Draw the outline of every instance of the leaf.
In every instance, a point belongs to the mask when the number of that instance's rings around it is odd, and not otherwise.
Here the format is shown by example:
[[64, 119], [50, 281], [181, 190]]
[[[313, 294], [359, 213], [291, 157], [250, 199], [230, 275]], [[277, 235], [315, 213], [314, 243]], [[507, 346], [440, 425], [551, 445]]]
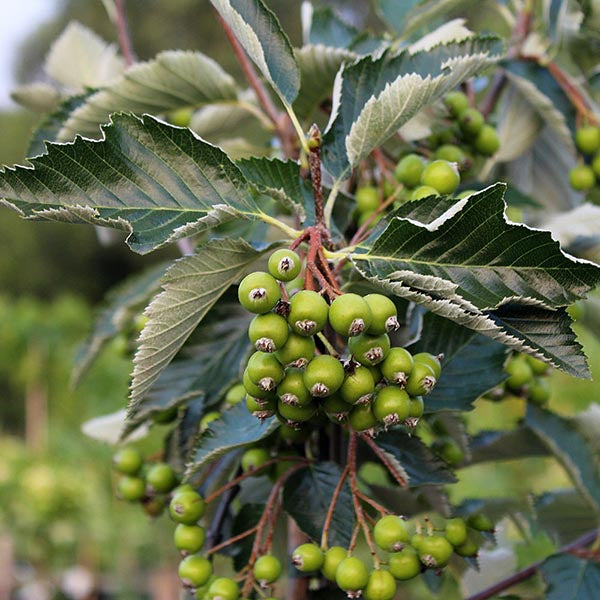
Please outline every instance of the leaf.
[[84, 105], [74, 111], [59, 132], [58, 140], [63, 141], [71, 140], [77, 134], [96, 138], [100, 136], [99, 125], [109, 122], [109, 115], [116, 112], [149, 113], [154, 115], [163, 114], [171, 110], [189, 106], [196, 107], [220, 101], [235, 100], [237, 92], [235, 82], [215, 61], [199, 52], [183, 51], [167, 51], [159, 54], [154, 60], [130, 66], [116, 82], [92, 95]]
[[303, 28], [308, 30], [304, 45], [310, 44], [317, 45], [321, 44], [329, 47], [347, 49], [359, 34], [359, 31], [352, 25], [346, 22], [335, 13], [331, 7], [327, 6], [313, 8], [311, 4], [307, 4], [310, 8], [310, 16], [309, 23], [303, 23]]
[[377, 12], [382, 19], [394, 28], [397, 33], [401, 32], [403, 28], [406, 14], [422, 0], [377, 0], [375, 4]]
[[540, 568], [541, 573], [548, 586], [545, 596], [546, 600], [596, 600], [600, 586], [600, 566], [595, 560], [588, 560], [569, 554], [560, 554], [551, 557], [544, 562]]
[[573, 209], [567, 212], [560, 212], [543, 221], [540, 227], [551, 232], [554, 239], [558, 240], [563, 247], [568, 247], [572, 244], [576, 243], [580, 243], [585, 240], [597, 243], [600, 242], [600, 206], [588, 203], [584, 203]]
[[134, 407], [143, 400], [146, 393], [211, 308], [235, 281], [240, 279], [250, 265], [266, 252], [271, 250], [274, 246], [266, 246], [258, 251], [242, 239], [236, 240], [224, 239], [210, 241], [199, 247], [194, 255], [185, 256], [174, 263], [161, 280], [162, 292], [154, 298], [145, 311], [148, 321], [141, 334], [138, 349], [134, 358], [134, 367], [129, 406]]
[[0, 172], [0, 196], [4, 203], [28, 219], [91, 223], [129, 231], [128, 245], [138, 253], [146, 253], [183, 237], [189, 236], [235, 218], [257, 219], [260, 213], [246, 187], [246, 182], [240, 171], [220, 149], [201, 140], [189, 130], [170, 126], [148, 115], [140, 119], [131, 115], [113, 115], [111, 124], [103, 128], [104, 140], [96, 141], [79, 138], [70, 144], [48, 144], [48, 154], [31, 159], [32, 168], [19, 166]]
[[586, 440], [577, 430], [576, 422], [571, 419], [561, 418], [547, 410], [541, 409], [529, 403], [527, 409], [525, 422], [554, 455], [566, 470], [574, 484], [597, 514], [600, 514], [600, 475], [597, 457], [591, 450]]
[[471, 459], [470, 464], [493, 461], [506, 460], [534, 456], [547, 456], [549, 452], [547, 447], [526, 427], [520, 427], [511, 431], [485, 431], [478, 434], [470, 440]]
[[445, 463], [434, 455], [428, 447], [415, 436], [410, 436], [402, 430], [397, 429], [381, 433], [375, 439], [376, 445], [395, 459], [407, 473], [410, 487], [416, 487], [428, 484], [442, 484], [455, 482], [456, 479]]
[[409, 46], [409, 52], [414, 53], [421, 51], [427, 51], [441, 44], [447, 44], [453, 42], [459, 42], [474, 36], [473, 32], [465, 26], [465, 19], [453, 19], [440, 26], [430, 33], [424, 36]]
[[60, 101], [60, 92], [54, 87], [45, 83], [34, 83], [19, 86], [12, 91], [10, 96], [13, 101], [26, 108], [40, 113], [51, 112], [55, 110]]
[[126, 414], [126, 410], [120, 410], [113, 413], [92, 418], [84, 422], [81, 427], [82, 433], [95, 440], [103, 442], [112, 445], [116, 445], [121, 441], [131, 442], [142, 439], [149, 433], [149, 427], [140, 427], [133, 433], [129, 435], [124, 433]]
[[[413, 2], [404, 20], [402, 34], [408, 35], [416, 32], [425, 27], [430, 27], [442, 18], [445, 19], [451, 11], [474, 9], [482, 0], [422, 0], [416, 3]], [[397, 3], [402, 0], [396, 0]]]
[[[321, 536], [326, 516], [334, 491], [342, 471], [338, 464], [326, 461], [317, 463], [299, 470], [290, 476], [284, 485], [283, 498], [283, 506], [286, 511], [296, 522], [299, 528], [312, 539], [318, 542]], [[351, 538], [355, 519], [352, 504], [352, 497], [347, 480], [343, 486], [333, 514], [329, 535], [329, 539], [332, 544], [347, 547]]]
[[79, 382], [94, 360], [109, 341], [128, 326], [136, 313], [141, 313], [150, 298], [159, 288], [159, 281], [165, 271], [165, 264], [161, 263], [126, 280], [107, 293], [105, 301], [105, 305], [96, 318], [94, 327], [89, 337], [78, 350], [72, 376], [72, 380], [75, 385]]
[[198, 439], [193, 452], [191, 462], [187, 465], [186, 476], [188, 477], [199, 471], [205, 465], [217, 458], [233, 450], [253, 444], [263, 439], [275, 431], [279, 424], [274, 417], [261, 422], [249, 412], [244, 403], [240, 403], [222, 413], [222, 417], [211, 424], [210, 428], [205, 431]]
[[472, 409], [472, 403], [484, 393], [502, 382], [506, 377], [503, 367], [506, 357], [505, 347], [501, 344], [433, 313], [427, 313], [423, 320], [422, 333], [418, 342], [410, 348], [411, 352], [429, 352], [435, 355], [444, 354], [442, 374], [431, 393], [425, 399], [425, 408], [427, 412], [442, 410], [454, 410], [467, 411]]
[[300, 73], [294, 57], [293, 49], [276, 16], [261, 0], [211, 0], [213, 5], [232, 30], [247, 53], [283, 100], [290, 105], [297, 96], [300, 85]]
[[72, 21], [54, 42], [46, 58], [44, 68], [47, 75], [65, 87], [75, 92], [80, 92], [87, 88], [94, 88], [112, 84], [121, 74], [124, 69], [124, 60], [118, 56], [116, 46], [107, 43], [94, 32], [80, 23]]
[[337, 179], [344, 179], [348, 174], [349, 170], [390, 137], [405, 123], [423, 108], [497, 59], [501, 51], [501, 46], [496, 38], [480, 38], [439, 46], [431, 50], [414, 54], [407, 50], [395, 55], [389, 50], [376, 59], [368, 56], [351, 65], [346, 65], [340, 72], [336, 81], [337, 89], [331, 119], [323, 139], [323, 158], [326, 169]]

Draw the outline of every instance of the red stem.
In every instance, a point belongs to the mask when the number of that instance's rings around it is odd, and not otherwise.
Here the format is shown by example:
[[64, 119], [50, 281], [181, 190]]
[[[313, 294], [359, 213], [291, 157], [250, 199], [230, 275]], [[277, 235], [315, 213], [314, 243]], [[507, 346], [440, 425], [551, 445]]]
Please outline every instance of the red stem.
[[321, 541], [321, 548], [325, 551], [327, 548], [329, 530], [335, 509], [337, 503], [344, 483], [349, 473], [349, 465], [346, 466], [339, 479], [333, 494], [328, 510], [324, 524]]
[[119, 43], [120, 47], [126, 66], [130, 66], [136, 62], [135, 56], [133, 51], [124, 4], [126, 0], [115, 0], [116, 16], [116, 24]]
[[401, 487], [408, 488], [408, 483], [402, 474], [398, 472], [385, 454], [369, 436], [365, 434], [361, 434], [361, 439], [369, 445], [372, 450], [396, 480]]

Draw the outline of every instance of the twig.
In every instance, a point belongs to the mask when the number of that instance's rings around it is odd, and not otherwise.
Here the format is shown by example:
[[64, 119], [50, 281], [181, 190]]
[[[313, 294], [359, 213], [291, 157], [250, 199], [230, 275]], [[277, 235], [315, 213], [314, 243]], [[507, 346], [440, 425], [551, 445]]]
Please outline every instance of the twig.
[[387, 509], [382, 505], [375, 501], [365, 494], [358, 490], [357, 493], [360, 499], [365, 502], [371, 506], [376, 510], [381, 513], [382, 516], [384, 516], [391, 513], [391, 511]]
[[323, 231], [325, 230], [324, 219], [324, 212], [322, 191], [321, 155], [321, 134], [317, 125], [313, 124], [309, 131], [309, 136], [308, 145], [310, 150], [308, 158], [313, 189], [314, 197], [316, 226]]
[[396, 480], [401, 487], [408, 488], [408, 483], [404, 476], [400, 473], [397, 470], [386, 455], [368, 435], [364, 434], [360, 434], [361, 439], [369, 445], [372, 450]]
[[365, 238], [369, 228], [377, 216], [384, 212], [386, 208], [395, 202], [402, 189], [400, 185], [384, 202], [380, 204], [378, 208], [371, 214], [356, 232], [349, 244], [351, 246], [361, 242]]
[[126, 66], [130, 66], [136, 62], [136, 59], [132, 47], [131, 39], [128, 26], [126, 13], [124, 4], [126, 0], [115, 0], [116, 14], [116, 24], [119, 43], [120, 47]]
[[496, 74], [488, 92], [480, 107], [480, 111], [487, 120], [488, 117], [493, 111], [498, 100], [506, 84], [507, 80], [505, 73], [499, 70]]
[[228, 489], [222, 497], [219, 505], [211, 523], [211, 526], [207, 534], [206, 542], [206, 546], [209, 550], [213, 547], [219, 536], [222, 525], [230, 505], [239, 492], [239, 487], [235, 486]]
[[342, 473], [334, 490], [330, 504], [325, 519], [321, 540], [321, 548], [325, 551], [327, 548], [329, 530], [335, 509], [338, 500], [343, 487], [343, 485], [349, 473], [349, 465], [346, 466]]
[[255, 526], [237, 535], [232, 537], [217, 545], [210, 547], [207, 552], [207, 556], [218, 552], [224, 548], [228, 546], [238, 542], [253, 534], [257, 531], [257, 526]]

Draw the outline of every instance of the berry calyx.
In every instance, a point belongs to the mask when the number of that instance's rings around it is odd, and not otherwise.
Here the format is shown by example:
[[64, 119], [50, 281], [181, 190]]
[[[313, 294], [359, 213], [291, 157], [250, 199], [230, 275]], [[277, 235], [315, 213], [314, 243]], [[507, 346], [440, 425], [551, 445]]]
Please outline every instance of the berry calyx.
[[281, 564], [278, 558], [272, 555], [264, 555], [259, 557], [254, 565], [253, 570], [254, 577], [262, 587], [266, 587], [266, 585], [275, 581], [280, 577], [282, 569]]
[[323, 563], [321, 570], [322, 575], [327, 579], [331, 581], [335, 580], [338, 567], [343, 560], [347, 558], [348, 554], [347, 550], [345, 548], [338, 546], [333, 546], [325, 551]]
[[165, 463], [159, 463], [150, 467], [146, 474], [146, 482], [153, 492], [166, 493], [172, 490], [177, 484], [178, 480], [177, 476], [171, 466]]
[[340, 562], [336, 571], [335, 579], [339, 588], [347, 592], [357, 592], [366, 587], [369, 578], [369, 574], [365, 565], [361, 560], [355, 557], [349, 557], [344, 559]]
[[339, 423], [345, 420], [351, 409], [350, 404], [342, 399], [338, 394], [334, 394], [334, 395], [327, 397], [322, 404], [322, 409], [331, 421], [335, 423]]
[[269, 273], [275, 278], [280, 281], [288, 282], [294, 280], [300, 273], [302, 265], [301, 258], [295, 251], [287, 249], [278, 249], [269, 257], [268, 264]]
[[276, 406], [275, 398], [268, 398], [262, 399], [256, 398], [250, 395], [246, 395], [246, 407], [250, 413], [261, 421], [262, 421], [274, 415]]
[[313, 358], [306, 368], [303, 377], [304, 384], [313, 396], [318, 397], [326, 397], [336, 392], [341, 386], [344, 380], [345, 373], [342, 365], [339, 360], [330, 355], [320, 355]]
[[212, 574], [212, 566], [209, 560], [197, 554], [187, 556], [179, 563], [178, 574], [182, 582], [185, 587], [196, 588], [205, 584], [209, 579]]
[[397, 331], [400, 327], [397, 316], [397, 310], [396, 306], [392, 300], [383, 294], [372, 293], [364, 296], [364, 300], [368, 305], [371, 311], [372, 318], [371, 323], [366, 332], [371, 335], [380, 335]]
[[204, 515], [205, 509], [205, 502], [201, 495], [193, 491], [185, 491], [175, 494], [170, 502], [169, 511], [171, 518], [176, 522], [190, 525], [195, 523]]
[[303, 336], [310, 336], [322, 330], [325, 326], [327, 321], [329, 306], [323, 297], [315, 291], [307, 290], [303, 290], [296, 293], [290, 300], [290, 311], [288, 317], [288, 322], [296, 334]]
[[252, 382], [262, 390], [267, 391], [271, 391], [275, 389], [277, 385], [281, 382], [284, 376], [284, 370], [276, 357], [271, 354], [263, 352], [255, 352], [248, 361], [247, 368], [248, 376]]
[[249, 325], [248, 332], [249, 338], [256, 350], [268, 353], [274, 352], [284, 346], [288, 338], [289, 332], [289, 327], [286, 319], [279, 315], [274, 313], [268, 313], [255, 316]]
[[405, 390], [412, 396], [422, 396], [430, 393], [437, 381], [433, 371], [429, 365], [419, 362], [420, 363], [415, 362], [406, 383]]
[[136, 475], [142, 466], [143, 462], [143, 458], [140, 452], [134, 448], [130, 447], [125, 447], [117, 451], [113, 457], [113, 468], [119, 472], [126, 475]]
[[200, 551], [204, 544], [206, 536], [205, 530], [203, 527], [196, 525], [188, 525], [179, 523], [175, 529], [174, 534], [174, 543], [176, 548], [181, 552], [187, 554], [194, 554]]
[[466, 542], [467, 538], [467, 529], [464, 520], [460, 518], [456, 518], [447, 520], [445, 527], [445, 538], [454, 546], [460, 546]]
[[390, 351], [390, 340], [387, 334], [376, 336], [372, 336], [368, 334], [361, 334], [350, 338], [348, 344], [349, 349], [355, 359], [362, 364], [366, 366], [372, 366], [382, 362]]
[[271, 311], [275, 306], [281, 297], [281, 291], [278, 283], [271, 275], [265, 272], [254, 272], [246, 276], [240, 283], [238, 290], [238, 298], [241, 305], [249, 312], [261, 314]]
[[453, 547], [445, 537], [435, 536], [426, 536], [421, 542], [418, 549], [419, 558], [424, 565], [430, 568], [445, 566], [449, 561], [453, 552]]
[[329, 322], [334, 330], [341, 335], [348, 337], [357, 335], [367, 330], [371, 324], [372, 318], [371, 309], [365, 300], [357, 294], [350, 293], [339, 296], [331, 303], [328, 314]]
[[353, 369], [351, 372], [347, 373], [339, 390], [339, 394], [344, 401], [350, 404], [363, 403], [369, 402], [375, 389], [375, 383], [371, 371], [366, 367], [360, 366]]
[[395, 347], [390, 349], [389, 353], [380, 365], [381, 372], [388, 382], [401, 386], [405, 386], [412, 371], [414, 363], [414, 359], [410, 352], [403, 348]]
[[434, 160], [424, 169], [421, 180], [422, 184], [433, 188], [441, 194], [451, 194], [456, 190], [460, 182], [460, 176], [457, 168], [455, 164], [444, 160]]
[[369, 574], [369, 578], [366, 586], [363, 592], [363, 596], [365, 600], [392, 600], [396, 593], [396, 583], [393, 576], [389, 571], [383, 570], [374, 570]]
[[375, 543], [383, 550], [390, 552], [399, 552], [410, 540], [410, 536], [405, 522], [401, 517], [394, 515], [386, 515], [377, 521], [374, 527], [373, 532]]
[[410, 398], [406, 391], [396, 386], [386, 386], [379, 390], [373, 402], [372, 409], [374, 415], [376, 419], [387, 427], [401, 423], [410, 415]]
[[131, 502], [135, 502], [140, 500], [145, 497], [146, 486], [144, 480], [138, 477], [125, 475], [119, 479], [117, 486], [117, 495], [124, 500]]
[[219, 577], [210, 584], [206, 593], [206, 598], [209, 600], [238, 600], [239, 596], [239, 588], [236, 582], [229, 578]]
[[420, 183], [422, 172], [424, 168], [424, 160], [417, 154], [412, 153], [405, 156], [399, 161], [394, 171], [394, 174], [397, 181], [409, 188], [414, 188]]
[[407, 546], [399, 552], [390, 554], [388, 561], [389, 570], [395, 579], [402, 581], [412, 579], [420, 573], [421, 569], [421, 564], [416, 549], [411, 546]]
[[263, 448], [250, 448], [243, 453], [241, 460], [241, 466], [243, 471], [246, 472], [254, 471], [266, 463], [271, 458], [267, 450]]
[[319, 570], [323, 566], [325, 557], [323, 551], [316, 544], [306, 543], [297, 547], [292, 554], [291, 561], [295, 568], [301, 572], [311, 572]]
[[246, 368], [243, 375], [243, 383], [246, 393], [255, 398], [266, 401], [274, 396], [274, 390], [267, 390], [263, 389], [254, 383], [251, 379], [247, 368]]

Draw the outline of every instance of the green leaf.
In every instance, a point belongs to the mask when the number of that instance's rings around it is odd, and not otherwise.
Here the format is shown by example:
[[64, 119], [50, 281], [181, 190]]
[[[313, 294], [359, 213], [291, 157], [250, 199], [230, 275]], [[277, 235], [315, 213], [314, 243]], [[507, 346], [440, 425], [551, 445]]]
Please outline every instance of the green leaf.
[[261, 422], [249, 412], [243, 402], [223, 412], [221, 418], [213, 422], [208, 430], [201, 434], [196, 443], [191, 462], [187, 466], [186, 474], [188, 477], [196, 473], [205, 465], [219, 457], [233, 450], [253, 444], [263, 439], [276, 430], [279, 424], [276, 418], [272, 418]]
[[243, 240], [210, 240], [198, 248], [194, 255], [186, 256], [176, 261], [161, 280], [162, 291], [150, 304], [145, 311], [148, 321], [141, 334], [138, 349], [135, 355], [133, 377], [131, 385], [130, 406], [134, 407], [143, 400], [146, 393], [211, 308], [235, 281], [240, 279], [251, 264], [274, 246], [267, 246], [257, 250]]
[[540, 569], [542, 575], [548, 586], [545, 596], [546, 600], [595, 600], [598, 596], [598, 591], [600, 587], [600, 566], [595, 560], [588, 560], [569, 554], [560, 554], [551, 557], [544, 562]]
[[430, 484], [442, 484], [455, 482], [456, 479], [445, 463], [434, 455], [432, 451], [416, 437], [408, 435], [405, 431], [398, 429], [380, 433], [375, 439], [376, 445], [396, 460], [407, 474], [409, 485], [415, 487]]
[[170, 126], [148, 115], [143, 118], [120, 114], [112, 116], [112, 123], [104, 128], [104, 140], [96, 141], [79, 138], [70, 144], [48, 144], [48, 154], [31, 159], [32, 168], [19, 166], [0, 172], [0, 196], [4, 203], [28, 219], [91, 223], [129, 231], [128, 244], [135, 251], [145, 253], [174, 241], [236, 218], [256, 219], [260, 216], [257, 206], [246, 188], [245, 179], [239, 170], [220, 149], [201, 140], [189, 130]]
[[314, 8], [309, 4], [310, 10], [310, 23], [303, 23], [303, 28], [308, 29], [308, 39], [305, 40], [306, 44], [321, 45], [337, 48], [347, 49], [359, 34], [359, 31], [352, 25], [346, 22], [335, 13], [331, 7], [327, 6]]
[[297, 96], [300, 85], [300, 73], [294, 57], [293, 49], [276, 16], [261, 0], [210, 0], [226, 23], [230, 26], [240, 43], [247, 53], [280, 96], [284, 102], [290, 105]]
[[349, 170], [390, 137], [405, 123], [423, 108], [432, 103], [448, 91], [475, 74], [498, 58], [501, 51], [501, 45], [496, 38], [473, 38], [462, 42], [442, 45], [425, 52], [410, 53], [409, 49], [395, 55], [390, 51], [384, 52], [378, 59], [368, 56], [351, 65], [346, 65], [338, 75], [331, 119], [323, 139], [323, 158], [326, 169], [339, 180], [347, 177]]
[[470, 440], [471, 459], [469, 464], [502, 460], [507, 460], [532, 456], [547, 456], [549, 452], [548, 448], [526, 427], [520, 427], [512, 431], [485, 431], [478, 434]]
[[132, 318], [143, 310], [149, 299], [160, 287], [159, 282], [165, 271], [165, 264], [161, 263], [126, 280], [110, 291], [106, 296], [105, 305], [97, 316], [94, 327], [89, 337], [78, 350], [72, 376], [74, 384], [78, 383], [94, 360], [109, 341], [131, 323]]
[[420, 0], [377, 0], [375, 4], [378, 15], [398, 33], [402, 31], [404, 25], [404, 21], [407, 14], [414, 7], [419, 4]]
[[[294, 519], [301, 530], [314, 540], [320, 539], [327, 512], [336, 486], [342, 471], [338, 464], [331, 462], [321, 462], [302, 469], [291, 475], [284, 485], [283, 498], [283, 506], [287, 513]], [[343, 486], [333, 514], [329, 537], [331, 543], [347, 547], [351, 538], [355, 519], [352, 504], [352, 497], [347, 480]]]
[[221, 101], [236, 100], [237, 90], [234, 79], [228, 74], [212, 59], [199, 52], [181, 51], [168, 51], [160, 54], [151, 61], [130, 66], [118, 81], [94, 94], [79, 108], [74, 111], [67, 120], [59, 133], [58, 140], [63, 141], [72, 140], [77, 133], [87, 137], [100, 137], [99, 125], [109, 122], [109, 115], [116, 112], [149, 113], [154, 115], [163, 114], [171, 110], [189, 106], [195, 107]]
[[407, 35], [412, 34], [425, 27], [430, 28], [435, 24], [442, 19], [446, 19], [451, 11], [462, 10], [466, 12], [470, 9], [474, 9], [480, 4], [482, 0], [422, 0], [417, 3], [413, 2], [404, 20], [402, 34]]
[[597, 514], [600, 514], [600, 473], [597, 457], [591, 449], [585, 438], [578, 430], [574, 420], [560, 417], [548, 411], [528, 403], [525, 423], [550, 450], [565, 469], [576, 487], [591, 505]]

